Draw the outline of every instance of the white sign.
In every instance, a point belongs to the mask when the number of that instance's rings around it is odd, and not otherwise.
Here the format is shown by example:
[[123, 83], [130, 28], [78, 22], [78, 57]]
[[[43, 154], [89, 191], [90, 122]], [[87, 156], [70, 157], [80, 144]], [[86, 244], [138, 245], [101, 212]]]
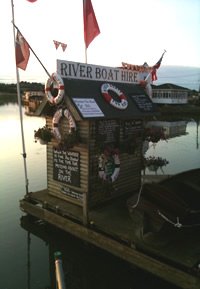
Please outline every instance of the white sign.
[[111, 67], [99, 66], [83, 63], [73, 62], [62, 60], [57, 60], [57, 71], [60, 75], [62, 78], [79, 79], [85, 80], [106, 81], [114, 82], [131, 83], [137, 83], [139, 78], [139, 73], [140, 72], [131, 70]]
[[101, 110], [95, 100], [96, 99], [86, 98], [73, 98], [73, 100], [77, 107], [81, 113], [83, 117], [100, 117], [104, 116], [103, 112]]

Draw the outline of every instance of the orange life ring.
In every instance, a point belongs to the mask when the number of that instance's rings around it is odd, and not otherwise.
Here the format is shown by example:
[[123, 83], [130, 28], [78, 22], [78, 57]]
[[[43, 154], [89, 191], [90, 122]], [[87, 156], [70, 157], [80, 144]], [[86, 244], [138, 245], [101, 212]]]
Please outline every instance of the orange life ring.
[[[107, 102], [111, 104], [114, 107], [118, 109], [123, 110], [127, 108], [128, 104], [128, 102], [126, 96], [116, 87], [108, 83], [103, 83], [101, 87], [101, 92]], [[111, 95], [110, 96], [109, 91], [112, 91], [118, 95], [120, 100], [119, 102], [113, 99]]]
[[[47, 99], [51, 104], [55, 105], [59, 104], [63, 100], [64, 94], [64, 85], [63, 81], [61, 77], [58, 73], [53, 73], [49, 79], [48, 79], [45, 87], [45, 91], [47, 98]], [[51, 92], [52, 86], [53, 84], [53, 88], [57, 88], [58, 89], [58, 93], [57, 96], [54, 97]]]

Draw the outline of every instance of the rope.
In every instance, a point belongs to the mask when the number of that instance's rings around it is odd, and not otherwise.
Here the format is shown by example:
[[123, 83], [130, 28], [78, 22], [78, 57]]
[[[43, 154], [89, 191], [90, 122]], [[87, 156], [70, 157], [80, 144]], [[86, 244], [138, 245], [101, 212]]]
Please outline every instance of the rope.
[[179, 218], [177, 215], [176, 219], [176, 223], [171, 220], [158, 210], [159, 211], [157, 211], [160, 216], [166, 221], [171, 224], [175, 226], [173, 227], [180, 228], [187, 228], [200, 226], [200, 223], [195, 224], [191, 225], [183, 225], [183, 224], [179, 222]]
[[137, 207], [140, 201], [141, 196], [144, 182], [144, 177], [141, 183], [140, 189], [138, 195], [137, 200], [135, 204], [130, 207], [133, 208], [133, 209]]

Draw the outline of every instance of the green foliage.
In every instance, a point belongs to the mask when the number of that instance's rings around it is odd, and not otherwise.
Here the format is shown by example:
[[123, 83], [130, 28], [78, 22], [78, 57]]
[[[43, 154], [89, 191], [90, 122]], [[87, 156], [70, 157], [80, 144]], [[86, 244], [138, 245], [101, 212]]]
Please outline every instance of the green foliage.
[[[44, 91], [44, 84], [35, 82], [29, 83], [31, 82], [21, 81], [20, 84], [20, 92], [23, 93], [26, 91]], [[0, 83], [0, 92], [7, 93], [17, 93], [17, 85], [13, 83], [10, 84]]]
[[39, 140], [43, 140], [45, 142], [50, 142], [53, 136], [51, 129], [46, 126], [45, 126], [41, 128], [38, 128], [40, 129], [34, 131], [34, 135], [35, 141], [36, 142]]

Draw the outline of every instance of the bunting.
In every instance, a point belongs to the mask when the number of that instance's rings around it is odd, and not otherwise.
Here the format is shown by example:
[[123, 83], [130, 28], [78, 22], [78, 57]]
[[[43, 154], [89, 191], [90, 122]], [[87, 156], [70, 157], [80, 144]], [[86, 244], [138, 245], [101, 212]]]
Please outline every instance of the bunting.
[[61, 43], [61, 45], [63, 52], [64, 52], [67, 46], [67, 44], [63, 43]]
[[54, 40], [53, 41], [56, 49], [58, 49], [58, 48], [60, 45], [64, 53], [65, 49], [66, 51], [67, 45], [67, 44]]
[[91, 1], [92, 0], [83, 0], [83, 9], [84, 27], [84, 35], [85, 45], [87, 49], [88, 47], [95, 37], [99, 35], [100, 33], [100, 31], [96, 18]]

